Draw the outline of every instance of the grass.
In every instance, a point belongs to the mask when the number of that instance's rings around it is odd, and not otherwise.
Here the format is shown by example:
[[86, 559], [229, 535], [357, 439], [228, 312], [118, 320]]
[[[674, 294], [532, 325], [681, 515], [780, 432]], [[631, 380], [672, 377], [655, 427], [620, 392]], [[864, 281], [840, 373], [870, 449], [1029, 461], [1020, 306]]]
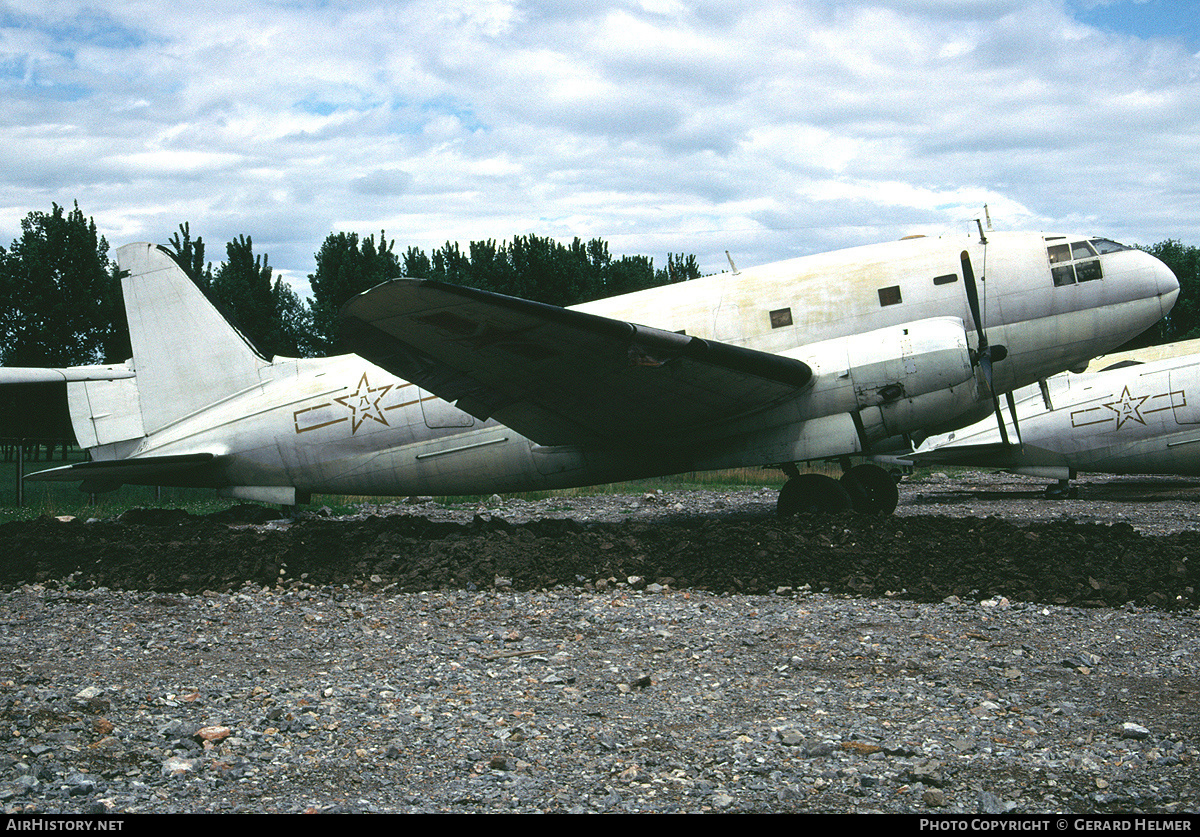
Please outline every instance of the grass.
[[[547, 499], [614, 494], [639, 495], [654, 491], [703, 490], [737, 490], [756, 487], [778, 488], [784, 480], [783, 475], [777, 470], [758, 468], [739, 468], [707, 472], [695, 472], [623, 482], [545, 491], [533, 491], [500, 496], [534, 501]], [[486, 500], [490, 495], [454, 497], [434, 497], [435, 501], [447, 505], [470, 505]]]
[[[126, 485], [115, 491], [91, 497], [79, 491], [76, 483], [25, 481], [24, 507], [16, 506], [16, 462], [0, 462], [0, 522], [33, 519], [44, 515], [107, 518], [116, 517], [128, 509], [147, 506], [184, 509], [194, 514], [205, 514], [222, 510], [244, 501], [221, 498], [212, 489], [160, 488]], [[501, 495], [531, 501], [603, 494], [642, 494], [653, 491], [702, 490], [737, 490], [759, 486], [777, 488], [783, 483], [783, 475], [774, 469], [741, 468], [709, 472], [698, 472], [619, 483], [568, 489]], [[358, 504], [386, 502], [395, 498], [362, 496], [318, 495], [312, 498], [311, 507], [328, 506], [336, 512], [354, 511]], [[57, 456], [51, 461], [25, 461], [25, 474], [85, 460], [82, 451], [72, 450], [64, 461]], [[434, 497], [442, 505], [473, 505], [485, 500], [487, 496]], [[841, 471], [833, 466], [827, 472], [835, 476]]]

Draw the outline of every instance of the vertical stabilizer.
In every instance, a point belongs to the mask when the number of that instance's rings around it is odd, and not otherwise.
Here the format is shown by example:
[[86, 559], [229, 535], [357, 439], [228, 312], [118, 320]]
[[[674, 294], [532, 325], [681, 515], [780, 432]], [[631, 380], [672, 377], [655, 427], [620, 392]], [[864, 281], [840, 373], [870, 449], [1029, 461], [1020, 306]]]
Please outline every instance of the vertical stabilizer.
[[115, 255], [123, 273], [122, 284], [144, 427], [148, 434], [225, 398], [260, 384], [260, 370], [269, 364], [223, 316], [166, 251], [152, 244], [138, 243], [122, 246]]

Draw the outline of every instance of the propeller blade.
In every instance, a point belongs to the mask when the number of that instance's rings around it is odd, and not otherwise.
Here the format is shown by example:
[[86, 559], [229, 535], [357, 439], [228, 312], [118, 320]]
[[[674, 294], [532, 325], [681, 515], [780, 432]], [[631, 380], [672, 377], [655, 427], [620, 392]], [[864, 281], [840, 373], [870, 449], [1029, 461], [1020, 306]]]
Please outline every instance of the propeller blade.
[[[977, 362], [982, 372], [988, 390], [992, 398], [1001, 438], [1003, 445], [1008, 446], [1010, 442], [993, 376], [993, 362], [1003, 360], [1008, 355], [1006, 347], [999, 345], [993, 347], [989, 345], [983, 323], [976, 280], [969, 254], [966, 250], [962, 250], [960, 258], [963, 271], [964, 282], [970, 313], [975, 323], [978, 339]], [[1015, 428], [1020, 439], [1019, 431], [1011, 393], [1007, 393]]]
[[1010, 442], [1001, 408], [998, 395], [993, 395], [994, 412], [997, 418], [1002, 444], [1006, 447], [1010, 446]]
[[976, 281], [969, 254], [966, 250], [962, 250], [960, 257], [963, 271], [964, 281], [970, 312], [975, 324], [979, 341], [979, 353], [984, 355], [987, 345], [987, 340], [981, 315]]
[[1023, 444], [1020, 431], [1017, 413], [1015, 406], [1015, 400], [1011, 390], [1006, 393], [1006, 398], [1016, 434], [1018, 444]]

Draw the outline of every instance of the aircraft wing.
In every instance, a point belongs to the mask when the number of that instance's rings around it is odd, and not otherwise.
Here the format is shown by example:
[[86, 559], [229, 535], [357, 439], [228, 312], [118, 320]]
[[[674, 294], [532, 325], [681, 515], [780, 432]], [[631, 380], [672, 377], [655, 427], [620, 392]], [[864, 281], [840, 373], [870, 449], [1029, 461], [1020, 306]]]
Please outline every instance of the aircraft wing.
[[769, 408], [795, 396], [812, 380], [811, 368], [797, 360], [558, 307], [439, 282], [402, 279], [380, 285], [351, 300], [342, 310], [343, 335], [352, 350], [367, 360], [435, 394], [480, 419], [493, 418], [542, 445], [677, 445], [712, 436], [721, 423]]

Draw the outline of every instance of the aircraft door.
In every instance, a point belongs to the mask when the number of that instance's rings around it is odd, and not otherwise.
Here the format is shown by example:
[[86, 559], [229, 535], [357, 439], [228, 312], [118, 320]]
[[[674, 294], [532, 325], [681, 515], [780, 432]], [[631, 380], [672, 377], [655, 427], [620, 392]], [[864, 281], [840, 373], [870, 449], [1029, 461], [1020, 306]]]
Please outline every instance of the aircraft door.
[[1176, 423], [1184, 425], [1200, 424], [1200, 392], [1188, 384], [1195, 381], [1194, 367], [1182, 370], [1173, 370], [1170, 374], [1170, 397]]

